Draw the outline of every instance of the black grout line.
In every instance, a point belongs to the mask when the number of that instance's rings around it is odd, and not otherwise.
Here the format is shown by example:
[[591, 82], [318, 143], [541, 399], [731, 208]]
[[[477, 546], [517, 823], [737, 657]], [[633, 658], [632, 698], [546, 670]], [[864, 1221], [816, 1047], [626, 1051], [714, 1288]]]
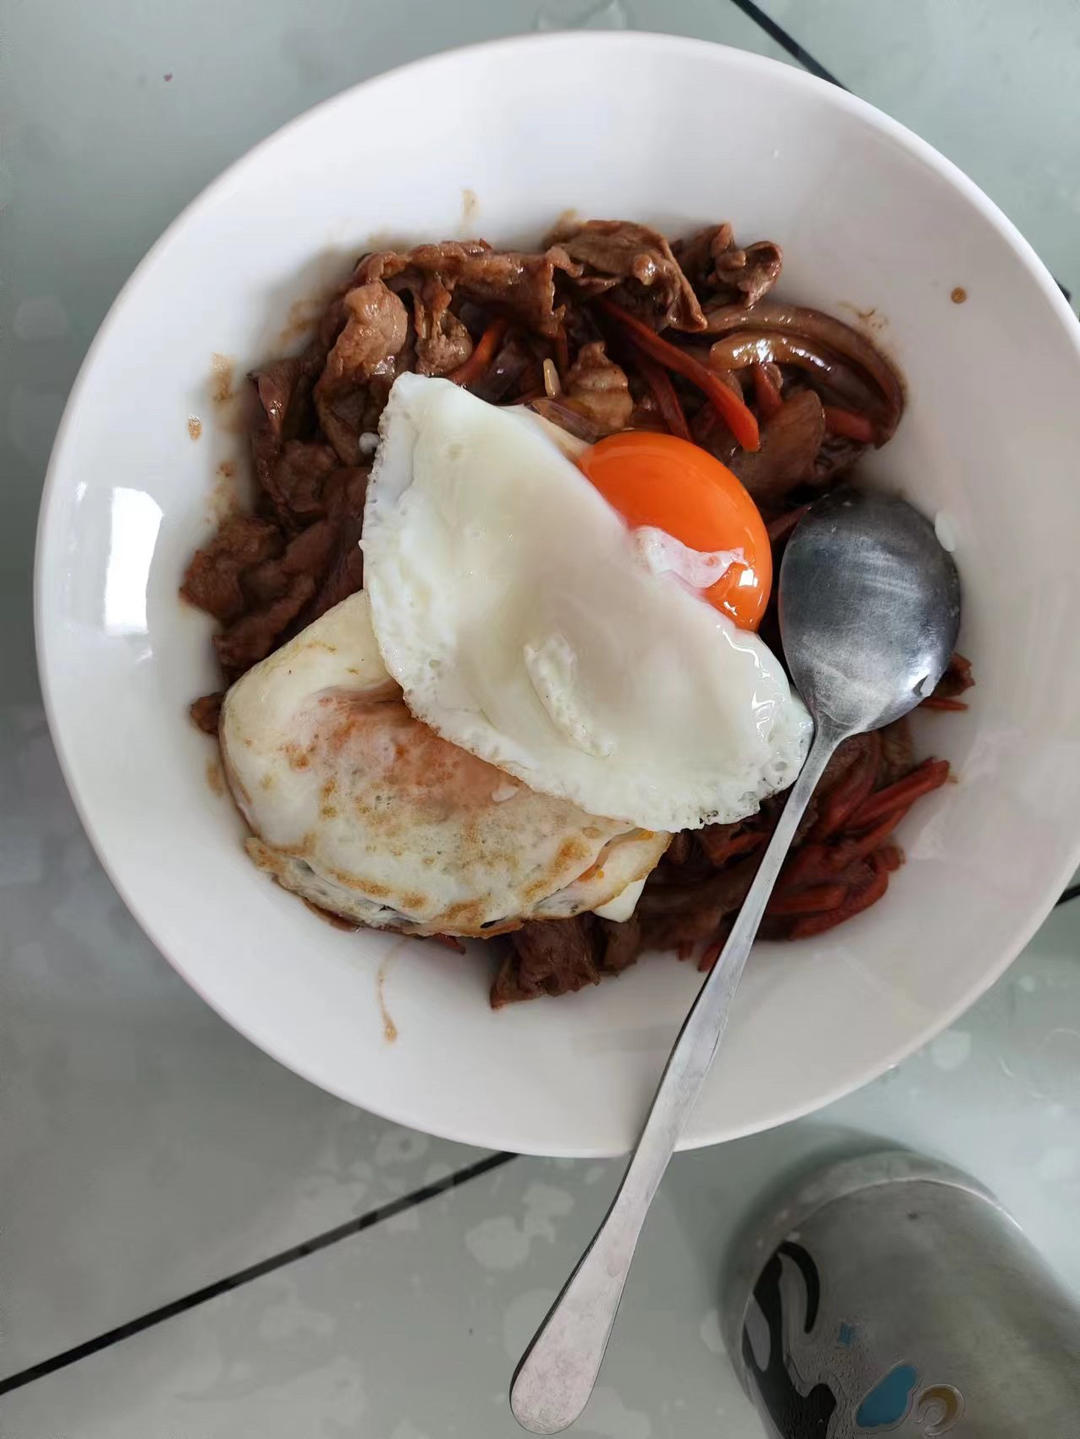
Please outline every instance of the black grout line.
[[790, 55], [812, 74], [843, 89], [848, 89], [794, 38], [767, 14], [752, 0], [732, 0], [732, 3], [754, 22]]
[[1080, 884], [1073, 884], [1064, 890], [1056, 902], [1056, 907], [1080, 897]]
[[260, 1261], [248, 1267], [114, 1328], [0, 1381], [0, 1395], [22, 1387], [270, 1273], [340, 1242], [506, 1164], [517, 1156], [504, 1152], [490, 1156], [435, 1182]]

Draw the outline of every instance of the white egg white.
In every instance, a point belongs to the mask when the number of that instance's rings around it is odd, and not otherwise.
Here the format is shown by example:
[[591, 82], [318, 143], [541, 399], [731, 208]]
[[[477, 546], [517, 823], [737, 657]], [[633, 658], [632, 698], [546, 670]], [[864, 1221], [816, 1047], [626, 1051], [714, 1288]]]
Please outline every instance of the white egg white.
[[[643, 546], [544, 427], [526, 414], [493, 407], [447, 381], [405, 373], [396, 381], [383, 415], [363, 526], [366, 581], [377, 644], [412, 713], [456, 745], [514, 775], [536, 792], [568, 799], [587, 811], [655, 831], [737, 820], [756, 810], [762, 798], [790, 784], [805, 756], [811, 724], [776, 658], [755, 635], [739, 629], [682, 583], [688, 556], [658, 556], [655, 538]], [[717, 558], [705, 555], [703, 572], [712, 575]]]
[[565, 917], [612, 903], [651, 872], [671, 836], [588, 815], [570, 800], [537, 793], [486, 762], [446, 742], [411, 714], [383, 664], [372, 630], [367, 595], [359, 592], [335, 607], [233, 684], [222, 707], [220, 738], [229, 786], [254, 835], [247, 845], [254, 861], [286, 887], [321, 907], [364, 924], [412, 933], [485, 936], [516, 928], [524, 919]]

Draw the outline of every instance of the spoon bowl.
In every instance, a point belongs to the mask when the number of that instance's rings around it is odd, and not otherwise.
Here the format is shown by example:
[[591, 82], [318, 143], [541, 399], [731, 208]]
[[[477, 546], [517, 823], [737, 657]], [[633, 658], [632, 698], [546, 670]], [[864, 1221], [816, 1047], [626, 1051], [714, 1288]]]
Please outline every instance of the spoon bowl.
[[785, 656], [793, 681], [819, 726], [823, 718], [849, 733], [875, 729], [901, 717], [928, 695], [945, 669], [955, 645], [960, 623], [960, 584], [956, 566], [925, 516], [900, 498], [844, 486], [816, 503], [796, 528], [786, 548], [780, 571], [779, 613]]

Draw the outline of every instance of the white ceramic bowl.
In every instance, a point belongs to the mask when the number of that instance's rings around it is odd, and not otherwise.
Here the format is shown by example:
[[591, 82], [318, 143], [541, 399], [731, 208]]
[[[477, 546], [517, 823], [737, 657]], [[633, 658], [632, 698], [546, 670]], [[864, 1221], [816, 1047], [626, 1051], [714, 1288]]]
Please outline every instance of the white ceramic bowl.
[[[1079, 859], [1078, 699], [1080, 356], [1077, 322], [1031, 248], [977, 188], [928, 146], [859, 100], [787, 66], [705, 43], [635, 33], [526, 37], [436, 57], [364, 84], [291, 123], [223, 175], [171, 226], [128, 283], [101, 329], [75, 385], [54, 450], [42, 509], [37, 572], [38, 645], [53, 734], [83, 819], [120, 893], [162, 952], [219, 1013], [273, 1056], [331, 1092], [407, 1124], [480, 1145], [551, 1154], [602, 1155], [627, 1149], [699, 977], [669, 957], [656, 957], [587, 993], [490, 1012], [487, 956], [332, 929], [254, 870], [241, 849], [237, 817], [205, 780], [212, 747], [186, 719], [187, 701], [214, 685], [208, 622], [176, 599], [181, 568], [206, 529], [217, 464], [241, 451], [228, 406], [214, 408], [207, 389], [213, 352], [234, 358], [237, 373], [275, 350], [290, 310], [379, 236], [418, 240], [479, 233], [493, 241], [534, 241], [562, 211], [645, 219], [672, 233], [729, 217], [743, 238], [777, 237], [788, 254], [781, 293], [844, 315], [863, 310], [909, 380], [910, 405], [897, 437], [869, 467], [951, 528], [965, 588], [964, 646], [979, 676], [970, 714], [921, 719], [922, 747], [950, 757], [961, 779], [919, 806], [901, 832], [908, 860], [878, 907], [819, 941], [756, 950], [720, 1059], [684, 1139], [690, 1147], [757, 1130], [813, 1109], [881, 1073], [956, 1017], [1001, 972], [1032, 934]], [[205, 424], [198, 444], [185, 433], [190, 414]], [[384, 1004], [399, 1034], [385, 1039]]]

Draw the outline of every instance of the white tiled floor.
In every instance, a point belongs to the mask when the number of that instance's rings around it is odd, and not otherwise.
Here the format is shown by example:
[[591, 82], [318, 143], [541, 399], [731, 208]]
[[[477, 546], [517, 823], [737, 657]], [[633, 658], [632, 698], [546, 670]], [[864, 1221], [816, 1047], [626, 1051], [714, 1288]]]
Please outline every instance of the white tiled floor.
[[[3, 1400], [4, 1439], [148, 1439], [341, 1439], [358, 1434], [400, 1439], [504, 1436], [515, 1432], [505, 1407], [505, 1389], [514, 1359], [606, 1207], [618, 1165], [517, 1159], [498, 1170], [27, 1386]], [[1061, 912], [1014, 970], [957, 1028], [870, 1088], [795, 1126], [677, 1159], [650, 1220], [600, 1388], [580, 1432], [620, 1439], [659, 1439], [709, 1431], [753, 1439], [761, 1432], [719, 1350], [717, 1295], [722, 1256], [747, 1205], [784, 1169], [848, 1145], [867, 1131], [931, 1149], [974, 1169], [1010, 1203], [1066, 1281], [1080, 1287], [1080, 1242], [1073, 1223], [1080, 1192], [1080, 1035], [1064, 1021], [1080, 1012], [1080, 915]]]
[[97, 864], [64, 787], [39, 708], [24, 705], [0, 716], [0, 810], [4, 817], [4, 848], [0, 858], [4, 985], [0, 1021], [3, 1194], [0, 1376], [14, 1372], [368, 1210], [480, 1157], [474, 1150], [397, 1129], [308, 1086], [235, 1034], [176, 976], [138, 929]]
[[[397, 1130], [315, 1091], [254, 1050], [201, 1004], [143, 938], [95, 862], [62, 786], [36, 700], [27, 594], [34, 512], [53, 428], [80, 357], [115, 290], [162, 225], [226, 162], [290, 115], [356, 79], [415, 55], [498, 33], [568, 24], [681, 30], [777, 55], [785, 53], [728, 0], [511, 0], [436, 7], [419, 0], [317, 0], [302, 13], [275, 0], [155, 7], [124, 0], [45, 6], [9, 5], [0, 60], [0, 247], [0, 468], [5, 480], [5, 521], [0, 536], [0, 1220], [0, 1380], [472, 1163], [477, 1152]], [[603, 1210], [616, 1174], [612, 1166], [518, 1160], [8, 1393], [0, 1401], [2, 1439], [433, 1439], [511, 1435], [504, 1394], [514, 1356]], [[746, 1205], [786, 1167], [844, 1140], [850, 1129], [878, 1133], [951, 1157], [997, 1188], [1069, 1283], [1080, 1287], [1080, 901], [1051, 919], [1024, 958], [955, 1030], [865, 1091], [787, 1130], [678, 1160], [651, 1223], [600, 1393], [581, 1432], [626, 1439], [718, 1432], [745, 1439], [760, 1433], [718, 1352], [716, 1275], [721, 1253]], [[766, 0], [766, 8], [845, 83], [905, 119], [967, 167], [1021, 224], [1063, 280], [1078, 289], [1076, 70], [1080, 10], [1067, 0], [1019, 9], [1009, 1]]]

